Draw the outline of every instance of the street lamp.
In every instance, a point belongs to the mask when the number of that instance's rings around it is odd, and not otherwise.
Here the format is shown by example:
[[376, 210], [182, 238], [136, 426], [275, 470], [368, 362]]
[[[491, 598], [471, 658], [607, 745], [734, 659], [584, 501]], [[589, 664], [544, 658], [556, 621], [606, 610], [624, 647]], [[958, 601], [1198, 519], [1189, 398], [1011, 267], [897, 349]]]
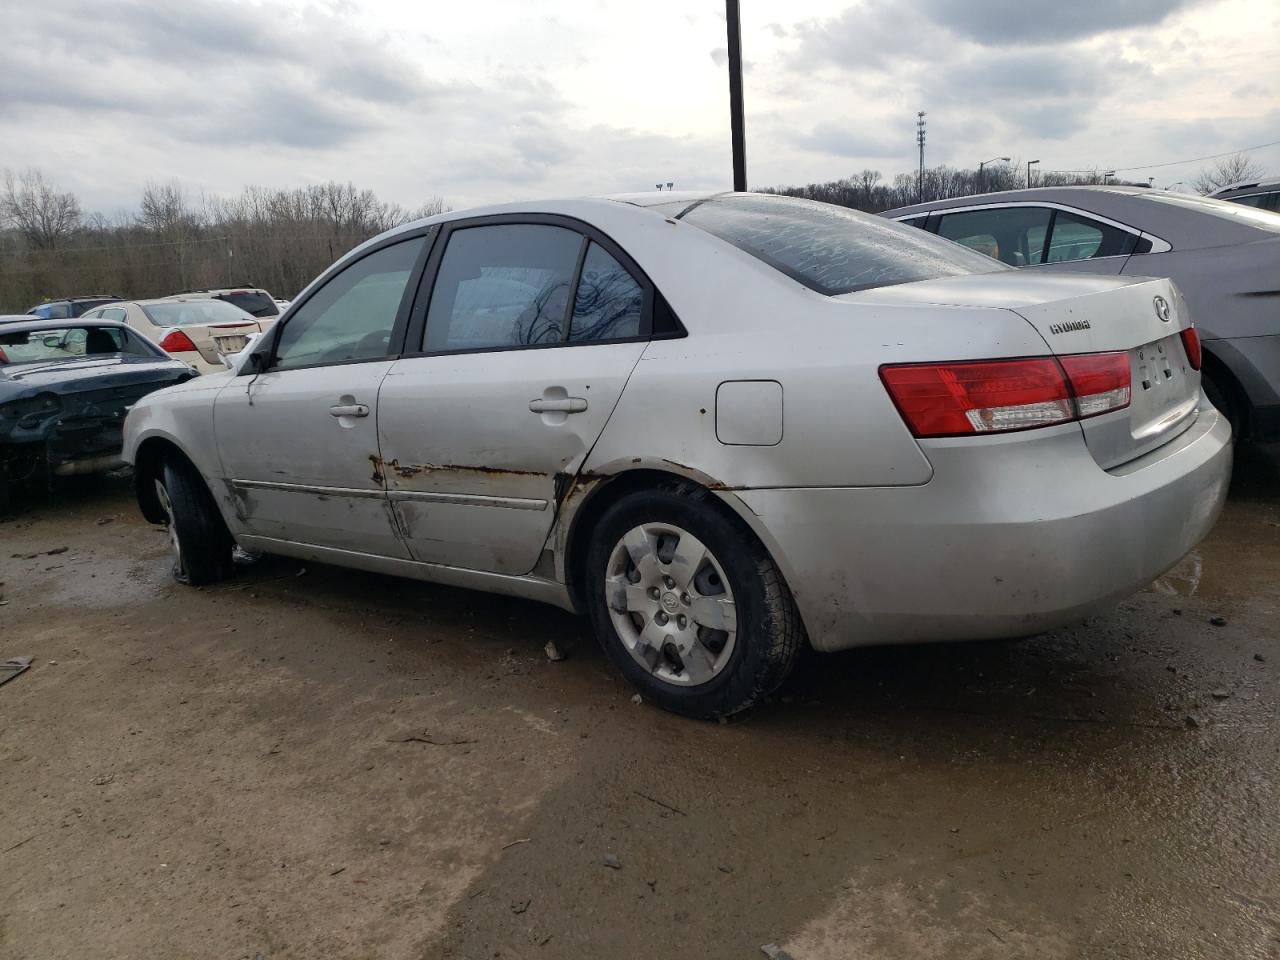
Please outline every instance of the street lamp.
[[993, 163], [998, 161], [1009, 162], [1011, 157], [996, 157], [979, 163], [979, 189], [981, 193], [985, 189], [984, 168], [987, 164]]
[[1035, 160], [1027, 161], [1027, 166], [1026, 185], [1029, 190], [1032, 184], [1032, 173], [1031, 168], [1033, 164], [1039, 164], [1040, 160]]

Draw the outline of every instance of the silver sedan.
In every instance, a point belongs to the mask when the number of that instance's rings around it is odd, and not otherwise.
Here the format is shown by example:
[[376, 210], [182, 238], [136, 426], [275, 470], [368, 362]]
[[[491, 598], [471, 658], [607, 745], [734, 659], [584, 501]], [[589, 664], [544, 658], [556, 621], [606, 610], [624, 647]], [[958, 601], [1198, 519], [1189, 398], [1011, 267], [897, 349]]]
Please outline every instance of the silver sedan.
[[1230, 427], [1200, 393], [1200, 348], [1184, 298], [1170, 281], [1027, 274], [902, 224], [805, 201], [745, 194], [660, 194], [509, 205], [439, 216], [398, 228], [352, 251], [300, 294], [280, 321], [225, 371], [143, 399], [127, 418], [125, 457], [136, 466], [142, 512], [171, 530], [178, 579], [203, 584], [231, 574], [234, 546], [541, 600], [585, 613], [614, 663], [649, 699], [684, 714], [716, 718], [744, 709], [781, 684], [806, 644], [824, 652], [864, 644], [1023, 636], [1078, 619], [1141, 588], [1185, 555], [1213, 526], [1230, 474]]

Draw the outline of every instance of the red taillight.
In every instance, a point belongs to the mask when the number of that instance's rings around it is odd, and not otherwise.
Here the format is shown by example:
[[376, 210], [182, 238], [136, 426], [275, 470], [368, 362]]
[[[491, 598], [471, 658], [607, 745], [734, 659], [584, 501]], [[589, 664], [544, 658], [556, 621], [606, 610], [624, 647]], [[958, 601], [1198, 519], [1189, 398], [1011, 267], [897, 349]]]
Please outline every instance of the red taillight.
[[7, 356], [1, 347], [0, 349], [0, 363], [9, 363]]
[[1078, 418], [1083, 419], [1127, 407], [1131, 399], [1131, 378], [1129, 356], [1124, 353], [1065, 355], [1060, 360], [1075, 396]]
[[1190, 364], [1193, 370], [1200, 370], [1202, 362], [1202, 353], [1198, 334], [1193, 326], [1182, 330], [1180, 336]]
[[197, 348], [189, 337], [180, 330], [171, 330], [160, 340], [159, 345], [163, 350], [169, 353], [188, 352], [194, 352]]
[[1020, 430], [1072, 421], [1126, 407], [1130, 401], [1130, 374], [1128, 357], [1124, 352], [1008, 360], [882, 366], [880, 375], [898, 409], [915, 437], [940, 437]]

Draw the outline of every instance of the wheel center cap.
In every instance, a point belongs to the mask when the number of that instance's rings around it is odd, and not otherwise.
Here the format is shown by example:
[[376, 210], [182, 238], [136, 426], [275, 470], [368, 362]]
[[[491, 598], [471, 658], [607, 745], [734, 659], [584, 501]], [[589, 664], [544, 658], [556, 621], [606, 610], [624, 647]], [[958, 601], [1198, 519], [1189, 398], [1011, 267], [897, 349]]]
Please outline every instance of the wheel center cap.
[[674, 613], [678, 608], [680, 604], [679, 596], [672, 592], [665, 592], [661, 599], [661, 604], [664, 610], [669, 613]]

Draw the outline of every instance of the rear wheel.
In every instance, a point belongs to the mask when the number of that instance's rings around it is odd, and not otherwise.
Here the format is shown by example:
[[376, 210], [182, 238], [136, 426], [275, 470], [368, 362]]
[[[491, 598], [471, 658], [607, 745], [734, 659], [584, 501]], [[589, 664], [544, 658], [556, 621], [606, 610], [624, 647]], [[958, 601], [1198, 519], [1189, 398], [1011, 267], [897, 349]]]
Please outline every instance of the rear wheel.
[[586, 583], [589, 612], [596, 632], [611, 659], [645, 697], [674, 712], [702, 718], [717, 718], [744, 710], [777, 688], [792, 669], [802, 646], [803, 632], [795, 605], [777, 567], [756, 539], [710, 500], [706, 491], [691, 484], [673, 483], [665, 488], [628, 494], [601, 516], [588, 552]]
[[157, 500], [165, 516], [173, 558], [172, 576], [180, 583], [196, 586], [216, 582], [231, 576], [234, 571], [232, 560], [233, 540], [202, 478], [192, 465], [182, 460], [171, 458], [166, 460], [154, 482]]

